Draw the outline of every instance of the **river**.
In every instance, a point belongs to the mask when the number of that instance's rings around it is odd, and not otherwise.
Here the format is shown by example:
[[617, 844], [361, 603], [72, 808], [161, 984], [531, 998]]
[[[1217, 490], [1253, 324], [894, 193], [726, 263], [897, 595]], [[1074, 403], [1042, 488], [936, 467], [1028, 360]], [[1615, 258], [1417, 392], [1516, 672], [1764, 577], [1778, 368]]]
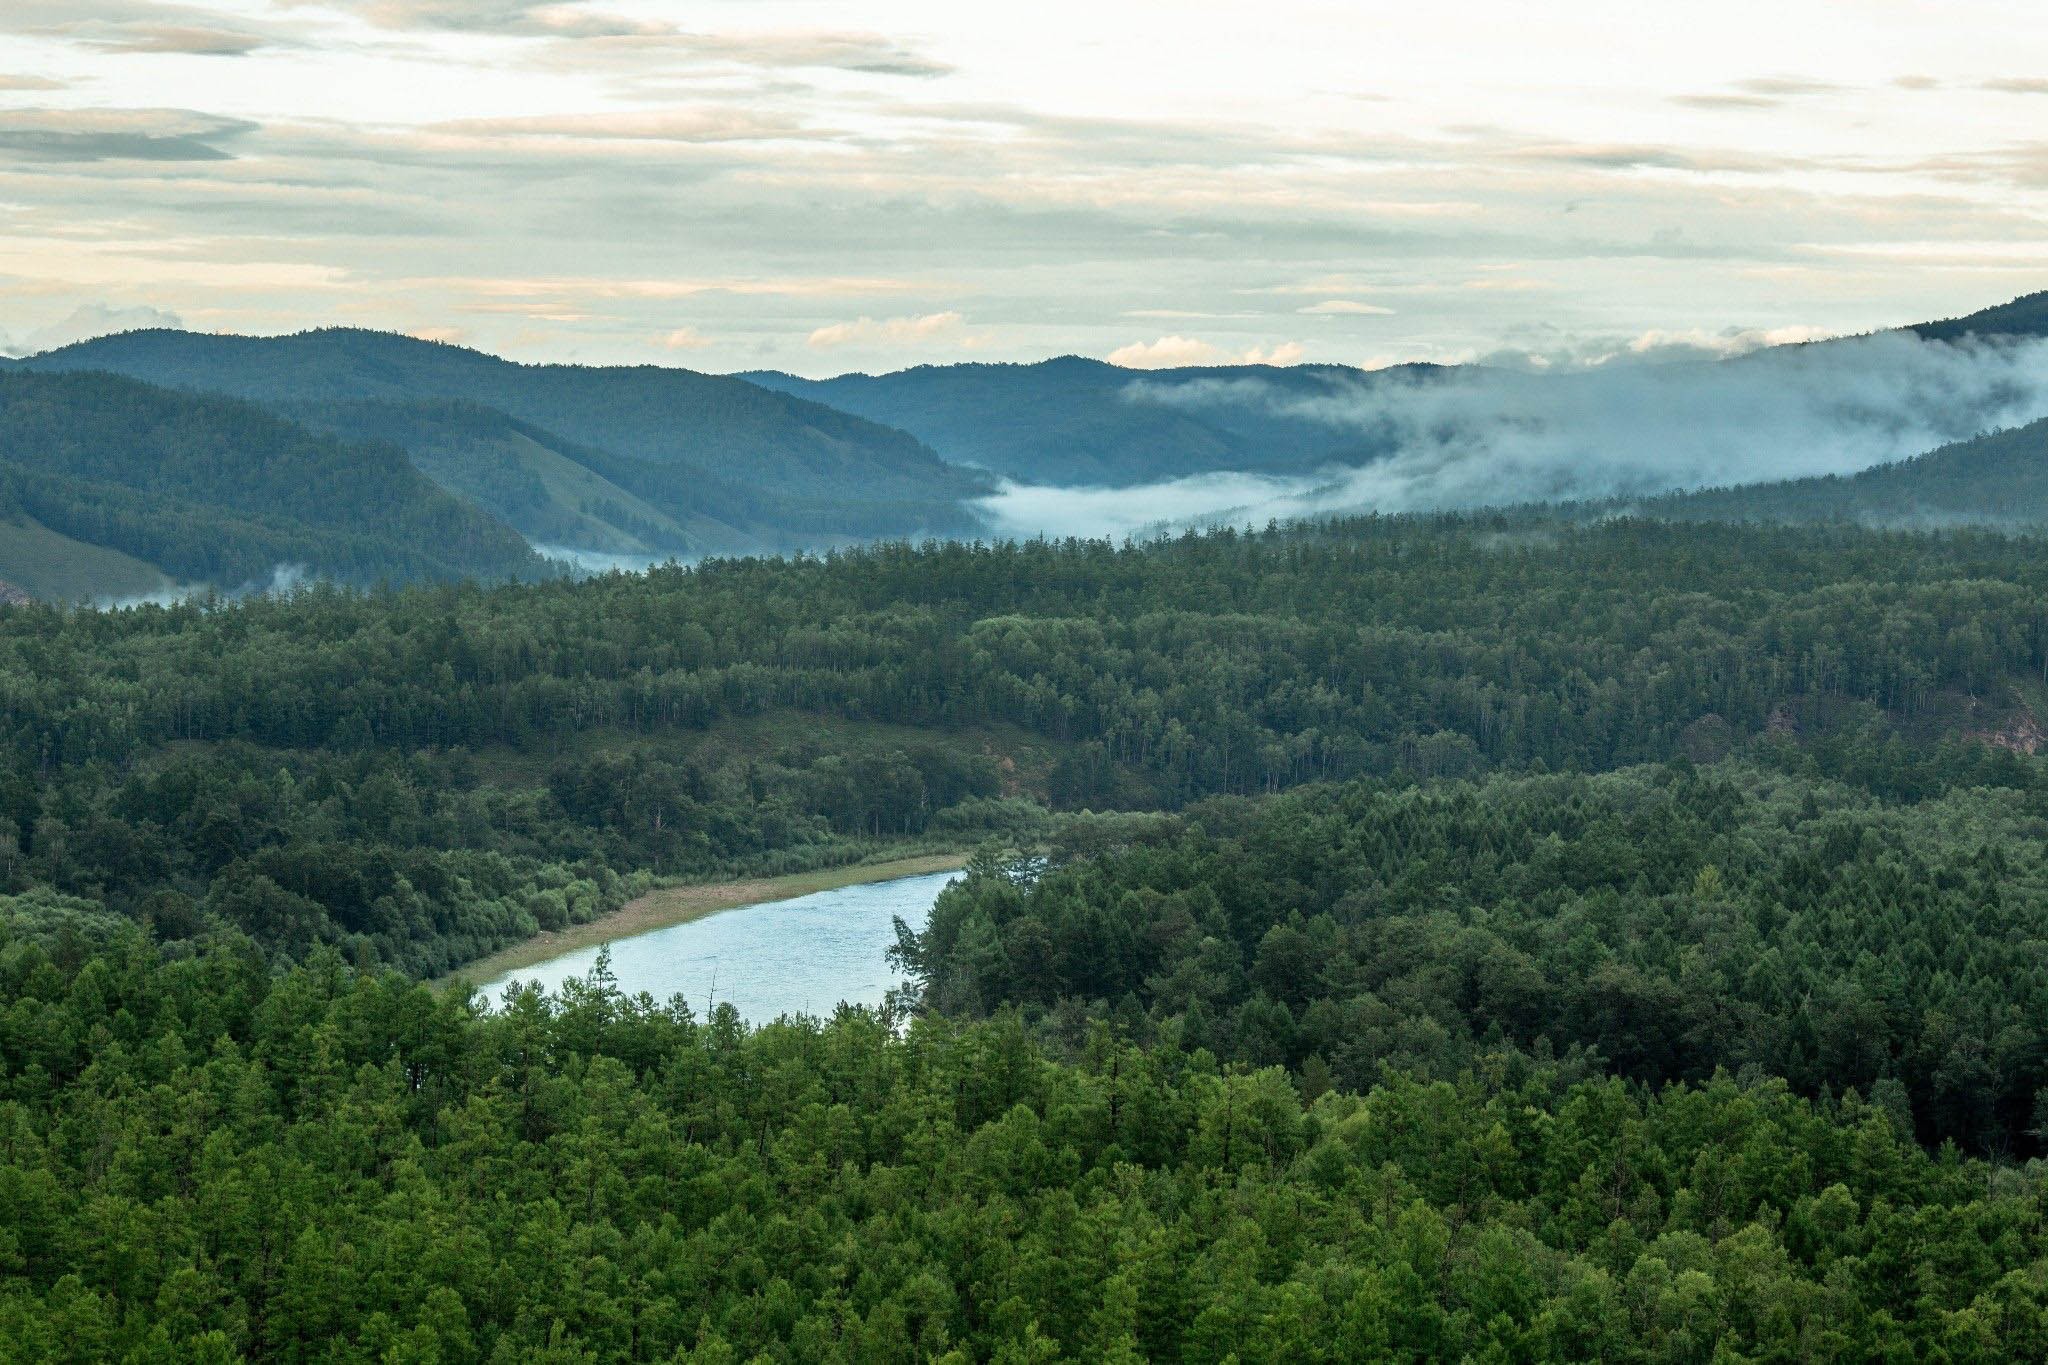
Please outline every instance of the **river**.
[[617, 988], [631, 995], [644, 991], [663, 1001], [680, 992], [701, 1019], [713, 1002], [730, 1002], [748, 1023], [758, 1025], [788, 1014], [829, 1015], [840, 1001], [876, 1006], [901, 978], [884, 956], [895, 940], [893, 921], [897, 917], [921, 931], [940, 891], [961, 873], [945, 871], [839, 888], [789, 899], [725, 909], [698, 919], [579, 949], [499, 977], [483, 985], [484, 996], [495, 1001], [511, 981], [538, 981], [551, 990], [592, 970], [602, 947], [608, 947]]

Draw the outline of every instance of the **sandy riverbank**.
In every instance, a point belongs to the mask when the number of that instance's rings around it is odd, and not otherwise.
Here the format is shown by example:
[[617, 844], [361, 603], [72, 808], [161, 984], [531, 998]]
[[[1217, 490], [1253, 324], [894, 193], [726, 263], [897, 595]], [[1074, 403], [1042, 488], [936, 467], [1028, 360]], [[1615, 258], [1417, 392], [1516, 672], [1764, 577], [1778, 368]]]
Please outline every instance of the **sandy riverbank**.
[[968, 853], [926, 855], [766, 878], [675, 886], [655, 890], [598, 919], [558, 931], [545, 931], [461, 968], [436, 982], [437, 986], [459, 978], [481, 983], [548, 960], [564, 953], [693, 920], [721, 910], [797, 897], [840, 887], [950, 870], [966, 865]]

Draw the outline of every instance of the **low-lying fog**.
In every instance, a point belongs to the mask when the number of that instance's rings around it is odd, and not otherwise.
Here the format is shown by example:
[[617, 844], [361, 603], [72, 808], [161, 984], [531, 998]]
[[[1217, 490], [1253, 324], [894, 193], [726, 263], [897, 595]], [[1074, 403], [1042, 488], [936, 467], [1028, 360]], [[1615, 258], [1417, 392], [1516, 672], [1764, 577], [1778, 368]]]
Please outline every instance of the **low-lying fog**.
[[1618, 363], [1564, 374], [1468, 367], [1431, 380], [1390, 376], [1308, 398], [1247, 378], [1166, 387], [1134, 377], [1126, 399], [1194, 406], [1252, 404], [1329, 424], [1333, 443], [1386, 453], [1368, 462], [1297, 478], [1218, 473], [1120, 489], [1007, 485], [979, 504], [998, 535], [1123, 535], [1204, 522], [1246, 523], [1344, 511], [1405, 511], [1643, 495], [1672, 490], [1854, 472], [2048, 414], [2048, 340], [1933, 343], [1903, 333], [1780, 348], [1715, 363]]
[[679, 560], [673, 555], [625, 554], [529, 541], [537, 553], [578, 575], [593, 575], [613, 572], [644, 573], [655, 566]]

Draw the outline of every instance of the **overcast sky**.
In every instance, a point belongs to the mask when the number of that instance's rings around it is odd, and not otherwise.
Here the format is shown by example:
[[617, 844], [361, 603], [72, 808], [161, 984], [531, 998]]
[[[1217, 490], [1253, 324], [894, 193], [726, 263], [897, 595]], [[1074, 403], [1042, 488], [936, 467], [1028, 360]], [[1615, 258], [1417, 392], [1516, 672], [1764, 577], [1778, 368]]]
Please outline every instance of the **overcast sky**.
[[20, 351], [148, 321], [252, 332], [346, 323], [445, 337], [517, 357], [833, 372], [1079, 353], [1141, 364], [1252, 358], [1376, 363], [1521, 354], [1566, 364], [1673, 341], [1724, 347], [1944, 316], [2048, 286], [2048, 30], [2037, 0], [1789, 0], [1362, 3], [1358, 0], [1037, 0], [1024, 6], [905, 0], [569, 0], [0, 0], [0, 347]]

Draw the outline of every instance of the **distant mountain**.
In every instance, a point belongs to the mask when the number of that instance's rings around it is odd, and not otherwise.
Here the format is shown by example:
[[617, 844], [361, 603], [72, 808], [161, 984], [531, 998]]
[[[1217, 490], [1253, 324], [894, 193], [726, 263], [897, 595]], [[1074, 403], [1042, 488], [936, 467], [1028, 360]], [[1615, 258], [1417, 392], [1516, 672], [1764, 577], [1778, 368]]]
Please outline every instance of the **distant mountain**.
[[511, 528], [433, 485], [394, 444], [345, 442], [308, 431], [256, 405], [223, 397], [180, 393], [109, 374], [0, 373], [0, 578], [51, 599], [148, 594], [178, 585], [206, 584], [225, 589], [268, 583], [282, 569], [361, 583], [401, 579], [532, 578], [547, 572], [545, 564]]
[[[1140, 371], [1070, 356], [1033, 364], [966, 364], [920, 367], [882, 375], [850, 374], [817, 381], [766, 370], [736, 376], [910, 432], [950, 460], [976, 466], [1024, 483], [1121, 487], [1210, 472], [1307, 473], [1328, 465], [1366, 464], [1391, 452], [1392, 435], [1374, 436], [1317, 420], [1319, 399], [1368, 397], [1379, 386], [1423, 384], [1473, 370], [1417, 365], [1368, 372], [1338, 365], [1198, 367]], [[1897, 329], [1931, 340], [2048, 336], [2048, 291], [1962, 317]], [[1754, 366], [1780, 359], [1767, 349], [1734, 362]], [[1824, 341], [1783, 350], [1806, 352], [1836, 344]]]
[[1641, 514], [1662, 519], [1769, 522], [1844, 522], [1868, 525], [1928, 528], [1967, 525], [2012, 529], [2048, 528], [2048, 418], [2015, 429], [1992, 433], [1937, 449], [1912, 459], [1876, 466], [1853, 475], [1820, 477], [1672, 494], [1635, 504]]
[[1927, 340], [1954, 341], [1969, 337], [2048, 337], [2048, 290], [2016, 298], [2010, 302], [1957, 318], [1917, 324], [1905, 329]]
[[1329, 365], [1197, 367], [1141, 371], [1072, 356], [1032, 364], [970, 364], [926, 366], [878, 376], [853, 374], [813, 381], [775, 371], [748, 372], [742, 378], [910, 432], [951, 461], [972, 465], [1027, 484], [1126, 486], [1209, 472], [1301, 473], [1334, 463], [1359, 463], [1384, 452], [1362, 446], [1359, 438], [1313, 416], [1315, 400], [1380, 384], [1425, 382], [1440, 370], [1426, 365], [1371, 372]]
[[304, 412], [309, 405], [371, 402], [386, 405], [381, 421], [405, 425], [395, 408], [425, 403], [407, 430], [432, 437], [425, 465], [480, 464], [484, 457], [449, 452], [448, 403], [492, 410], [523, 425], [520, 435], [586, 468], [657, 510], [659, 519], [687, 529], [682, 541], [664, 547], [682, 553], [776, 548], [877, 535], [969, 532], [979, 524], [962, 501], [986, 490], [984, 478], [946, 464], [911, 436], [820, 404], [735, 379], [670, 368], [518, 364], [464, 348], [371, 331], [330, 329], [279, 337], [220, 336], [154, 329], [99, 338], [28, 359], [16, 367], [37, 371], [103, 370], [178, 388], [219, 393]]

